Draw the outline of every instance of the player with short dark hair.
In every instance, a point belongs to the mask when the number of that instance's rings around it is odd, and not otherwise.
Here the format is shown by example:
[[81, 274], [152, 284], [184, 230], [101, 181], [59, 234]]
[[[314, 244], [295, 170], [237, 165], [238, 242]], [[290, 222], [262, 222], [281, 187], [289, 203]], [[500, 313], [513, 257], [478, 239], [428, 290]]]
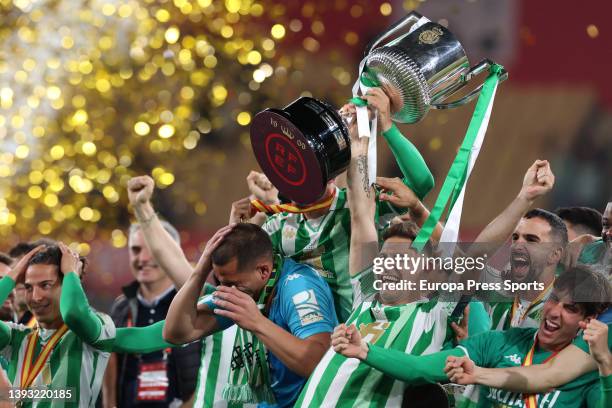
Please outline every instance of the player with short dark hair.
[[[467, 356], [479, 367], [518, 367], [541, 363], [552, 358], [561, 350], [571, 344], [584, 322], [593, 318], [610, 304], [612, 293], [609, 283], [598, 274], [586, 268], [576, 267], [565, 272], [563, 279], [556, 281], [551, 295], [545, 303], [539, 328], [514, 328], [504, 331], [492, 331], [468, 338], [455, 348], [424, 356], [416, 356], [364, 342], [355, 326], [339, 326], [332, 337], [332, 344], [336, 352], [350, 358], [356, 358], [390, 376], [410, 384], [418, 384], [446, 380], [445, 367], [447, 358]], [[482, 386], [478, 406], [515, 405], [531, 407], [546, 406], [559, 408], [576, 406], [607, 407], [602, 401], [610, 401], [612, 391], [605, 386], [611, 381], [610, 374], [599, 376], [595, 371], [539, 395], [528, 395]]]
[[568, 237], [570, 242], [580, 235], [589, 234], [595, 236], [600, 236], [602, 228], [602, 214], [594, 208], [579, 206], [577, 207], [567, 207], [557, 208], [554, 212], [565, 222], [568, 232]]
[[[337, 321], [331, 292], [327, 284], [311, 267], [273, 255], [271, 242], [265, 231], [253, 224], [234, 224], [221, 229], [210, 239], [194, 272], [173, 300], [166, 319], [164, 338], [173, 344], [183, 344], [203, 338], [216, 332], [238, 326], [228, 381], [223, 392], [223, 400], [240, 403], [262, 402], [277, 403], [280, 408], [292, 406], [306, 380], [329, 345], [330, 334]], [[204, 283], [211, 272], [219, 285], [215, 287]], [[203, 286], [207, 295], [198, 300]]]

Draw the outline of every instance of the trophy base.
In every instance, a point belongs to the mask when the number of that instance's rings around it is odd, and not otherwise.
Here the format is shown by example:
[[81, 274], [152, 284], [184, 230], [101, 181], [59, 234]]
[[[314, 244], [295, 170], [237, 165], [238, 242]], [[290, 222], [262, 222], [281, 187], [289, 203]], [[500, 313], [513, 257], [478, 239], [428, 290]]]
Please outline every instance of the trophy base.
[[347, 130], [340, 116], [330, 106], [312, 98], [302, 97], [283, 109], [267, 109], [255, 115], [250, 129], [252, 147], [257, 160], [262, 170], [283, 196], [298, 204], [305, 205], [314, 203], [324, 195], [328, 181], [346, 169], [350, 160], [350, 141]]

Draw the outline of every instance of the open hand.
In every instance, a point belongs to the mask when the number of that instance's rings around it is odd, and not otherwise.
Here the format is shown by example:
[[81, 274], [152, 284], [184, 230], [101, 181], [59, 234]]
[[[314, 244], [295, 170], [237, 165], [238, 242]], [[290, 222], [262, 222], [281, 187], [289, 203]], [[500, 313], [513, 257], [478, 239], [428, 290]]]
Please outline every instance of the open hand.
[[216, 292], [213, 293], [214, 300], [212, 301], [219, 307], [214, 309], [214, 313], [228, 318], [235, 322], [241, 328], [255, 333], [261, 326], [262, 319], [266, 319], [261, 313], [255, 301], [250, 295], [239, 290], [235, 287], [218, 286]]
[[8, 275], [16, 282], [22, 281], [24, 279], [24, 275], [27, 268], [31, 259], [39, 252], [45, 248], [45, 245], [40, 245], [30, 251], [19, 260], [12, 268]]
[[62, 242], [59, 242], [58, 245], [62, 254], [60, 270], [64, 275], [70, 272], [75, 272], [79, 276], [81, 276], [83, 268], [83, 263], [77, 253]]
[[379, 196], [379, 201], [387, 201], [396, 207], [412, 209], [416, 208], [420, 203], [420, 201], [413, 191], [409, 187], [405, 185], [401, 179], [397, 178], [376, 177], [376, 184], [384, 190]]
[[212, 269], [212, 254], [214, 251], [221, 243], [227, 234], [234, 228], [236, 224], [230, 224], [225, 226], [220, 229], [211, 237], [207, 243], [201, 256], [194, 270], [194, 273], [201, 273], [208, 274]]

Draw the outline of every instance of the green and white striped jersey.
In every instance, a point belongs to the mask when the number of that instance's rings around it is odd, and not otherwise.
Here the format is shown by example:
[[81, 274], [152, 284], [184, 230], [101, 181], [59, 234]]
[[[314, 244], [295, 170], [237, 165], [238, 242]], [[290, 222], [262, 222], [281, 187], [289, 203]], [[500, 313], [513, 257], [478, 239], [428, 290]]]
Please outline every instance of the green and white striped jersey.
[[[325, 279], [331, 288], [339, 321], [344, 322], [350, 315], [352, 308], [352, 290], [348, 267], [350, 239], [350, 215], [346, 190], [336, 187], [336, 194], [329, 211], [324, 215], [316, 219], [306, 219], [303, 214], [280, 213], [269, 217], [262, 227], [270, 235], [275, 252], [285, 257], [289, 257], [298, 262], [310, 265]], [[377, 225], [380, 231], [398, 212], [387, 202], [377, 201]]]
[[[490, 315], [492, 324], [490, 329], [495, 330], [506, 330], [511, 327], [532, 328], [538, 328], [544, 304], [551, 290], [549, 290], [545, 297], [537, 302], [529, 308], [531, 302], [523, 299], [519, 300], [520, 305], [513, 320], [512, 318], [513, 298], [509, 298], [505, 301], [492, 303], [484, 303]], [[528, 313], [522, 319], [520, 318], [529, 307]]]
[[[399, 306], [384, 306], [377, 302], [364, 302], [352, 315], [346, 324], [356, 324], [365, 342], [399, 350], [415, 355], [429, 354], [440, 350], [445, 342], [452, 338], [453, 332], [449, 324], [449, 317], [456, 305], [452, 302], [439, 302], [435, 299], [421, 301]], [[389, 377], [357, 359], [345, 357], [336, 353], [330, 348], [315, 369], [296, 403], [296, 407], [362, 407], [366, 406], [385, 407], [401, 407], [406, 384]], [[395, 326], [399, 318], [399, 327]]]
[[[55, 346], [45, 365], [35, 379], [30, 387], [37, 388], [47, 388], [53, 390], [63, 390], [72, 389], [72, 401], [59, 399], [24, 402], [24, 407], [42, 408], [53, 407], [87, 407], [94, 406], [101, 388], [103, 378], [110, 354], [84, 342], [69, 329]], [[4, 322], [5, 327], [10, 329], [10, 337], [0, 353], [9, 361], [7, 376], [13, 387], [21, 388], [21, 377], [29, 334], [33, 332], [33, 328], [9, 322]], [[96, 342], [101, 344], [115, 337], [115, 325], [110, 317], [101, 313], [97, 313], [102, 323], [102, 329], [99, 337]], [[38, 341], [34, 349], [34, 360], [40, 354], [41, 350], [56, 330], [41, 329], [39, 329]]]
[[[270, 236], [276, 253], [312, 266], [329, 283], [334, 299], [334, 304], [339, 321], [345, 322], [351, 314], [353, 297], [348, 268], [348, 254], [350, 242], [350, 213], [345, 189], [337, 188], [335, 197], [328, 212], [317, 219], [307, 219], [301, 214], [280, 213], [269, 217], [263, 227]], [[232, 350], [236, 331], [235, 327], [202, 339], [202, 361], [198, 377], [194, 407], [198, 408], [205, 407], [223, 408], [228, 407], [228, 402], [222, 400], [221, 393], [229, 375]], [[392, 217], [399, 213], [387, 202], [377, 202], [378, 212], [378, 224], [381, 229]]]
[[[512, 327], [520, 327], [525, 328], [538, 327], [542, 311], [542, 307], [553, 289], [551, 284], [545, 291], [544, 295], [538, 296], [538, 300], [532, 306], [530, 300], [520, 299], [517, 311], [513, 317], [512, 310], [515, 297], [512, 293], [503, 290], [497, 291], [493, 294], [489, 292], [477, 292], [476, 296], [481, 299], [491, 319], [491, 330], [506, 330]], [[484, 270], [480, 280], [482, 282], [502, 285], [504, 278], [501, 276], [508, 276], [510, 272], [508, 264], [504, 273], [489, 266]]]
[[202, 339], [202, 358], [198, 378], [194, 403], [194, 407], [219, 408], [224, 408], [228, 407], [228, 402], [223, 400], [222, 395], [223, 388], [228, 381], [231, 363], [234, 341], [238, 326], [234, 325], [222, 331], [215, 333]]

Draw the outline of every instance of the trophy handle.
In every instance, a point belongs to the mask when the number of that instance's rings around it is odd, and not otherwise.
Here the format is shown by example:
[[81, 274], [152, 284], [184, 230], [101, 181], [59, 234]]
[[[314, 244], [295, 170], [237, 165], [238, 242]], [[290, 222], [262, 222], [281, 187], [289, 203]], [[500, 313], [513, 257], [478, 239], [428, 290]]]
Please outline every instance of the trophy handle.
[[[475, 66], [470, 69], [465, 75], [455, 88], [450, 91], [449, 94], [453, 93], [464, 87], [474, 76], [478, 75], [487, 70], [495, 63], [488, 59], [484, 59]], [[458, 107], [466, 104], [470, 102], [478, 96], [484, 84], [481, 84], [459, 100], [447, 103], [433, 104], [430, 106], [435, 109], [448, 109]], [[505, 68], [500, 76], [500, 83], [508, 78], [508, 74]]]
[[[423, 16], [418, 13], [413, 11], [403, 18], [396, 22], [385, 32], [381, 34], [368, 44], [366, 48], [364, 56], [367, 56], [373, 48], [374, 48], [381, 42], [391, 36], [396, 34], [407, 27], [411, 27], [419, 21]], [[410, 28], [406, 29], [406, 33], [410, 32]]]

